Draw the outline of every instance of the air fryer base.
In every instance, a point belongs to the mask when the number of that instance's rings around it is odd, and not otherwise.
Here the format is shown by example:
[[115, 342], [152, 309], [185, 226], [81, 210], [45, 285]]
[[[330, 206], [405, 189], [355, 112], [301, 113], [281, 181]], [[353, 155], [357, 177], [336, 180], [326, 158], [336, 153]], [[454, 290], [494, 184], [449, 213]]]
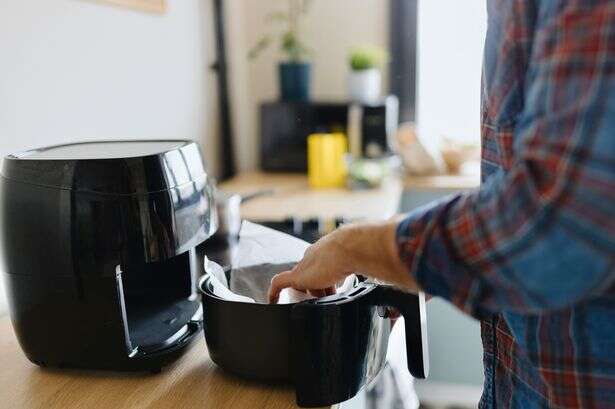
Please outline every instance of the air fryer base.
[[115, 359], [102, 362], [98, 359], [91, 360], [87, 357], [81, 357], [75, 361], [60, 361], [50, 360], [46, 361], [34, 359], [30, 356], [26, 355], [29, 360], [34, 364], [43, 368], [63, 369], [94, 370], [134, 373], [144, 372], [155, 373], [161, 372], [164, 367], [170, 365], [181, 357], [185, 353], [187, 348], [200, 334], [202, 327], [200, 322], [190, 322], [187, 326], [188, 331], [180, 340], [168, 347], [155, 352], [119, 359]]

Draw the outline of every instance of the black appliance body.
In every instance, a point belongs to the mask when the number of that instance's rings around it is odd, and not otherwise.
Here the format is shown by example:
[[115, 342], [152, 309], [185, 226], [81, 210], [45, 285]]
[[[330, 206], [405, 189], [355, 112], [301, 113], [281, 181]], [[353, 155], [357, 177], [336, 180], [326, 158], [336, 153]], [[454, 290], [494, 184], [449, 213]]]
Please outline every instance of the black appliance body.
[[304, 407], [326, 406], [349, 400], [364, 386], [370, 383], [384, 367], [389, 336], [392, 324], [388, 316], [390, 307], [397, 309], [404, 316], [409, 373], [418, 378], [425, 378], [429, 372], [424, 294], [414, 295], [389, 287], [363, 281], [350, 290], [339, 294], [292, 304], [279, 304], [273, 305], [232, 301], [219, 296], [215, 291], [211, 275], [205, 274], [198, 286], [203, 294], [204, 332], [211, 359], [222, 368], [243, 377], [265, 382], [286, 381], [294, 385], [298, 405]]
[[202, 328], [200, 303], [197, 296], [197, 262], [195, 247], [215, 232], [217, 223], [212, 189], [198, 145], [191, 141], [105, 141], [54, 146], [10, 155], [4, 158], [0, 183], [0, 229], [3, 258], [3, 272], [12, 323], [19, 342], [28, 359], [41, 366], [130, 371], [156, 371], [179, 356]]
[[262, 105], [260, 111], [260, 165], [263, 170], [274, 172], [307, 172], [307, 136], [313, 133], [328, 132], [339, 132], [347, 134], [351, 152], [356, 157], [376, 158], [390, 154], [392, 145], [391, 141], [397, 129], [398, 121], [398, 99], [394, 96], [388, 96], [381, 101], [371, 105], [354, 104], [345, 102], [269, 102]]
[[379, 103], [369, 105], [363, 104], [354, 104], [349, 108], [347, 130], [350, 152], [355, 158], [362, 158], [377, 159], [391, 155], [393, 153], [394, 137], [398, 127], [399, 115], [399, 102], [396, 96], [390, 95], [385, 98]]

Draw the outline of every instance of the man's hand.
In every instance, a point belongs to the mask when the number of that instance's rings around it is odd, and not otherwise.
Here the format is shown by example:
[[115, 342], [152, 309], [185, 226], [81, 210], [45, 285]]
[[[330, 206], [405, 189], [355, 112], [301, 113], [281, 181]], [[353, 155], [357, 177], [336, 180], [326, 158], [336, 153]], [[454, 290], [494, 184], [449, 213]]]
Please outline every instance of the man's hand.
[[335, 293], [335, 284], [354, 272], [402, 287], [410, 291], [419, 291], [416, 284], [399, 258], [396, 241], [396, 220], [382, 223], [366, 223], [343, 226], [320, 240], [308, 248], [303, 259], [290, 271], [283, 272], [275, 276], [272, 280], [269, 292], [269, 302], [276, 302], [282, 289], [290, 287], [302, 291], [307, 291], [318, 297]]

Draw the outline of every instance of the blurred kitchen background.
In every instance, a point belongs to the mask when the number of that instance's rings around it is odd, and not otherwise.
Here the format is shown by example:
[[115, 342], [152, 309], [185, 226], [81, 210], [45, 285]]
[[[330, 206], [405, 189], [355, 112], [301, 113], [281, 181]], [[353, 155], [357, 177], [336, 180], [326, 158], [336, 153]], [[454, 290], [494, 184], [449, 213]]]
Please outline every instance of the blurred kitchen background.
[[[404, 172], [445, 174], [460, 173], [478, 181], [480, 63], [487, 21], [484, 0], [314, 0], [306, 2], [291, 0], [168, 0], [165, 12], [143, 12], [85, 0], [0, 0], [0, 155], [28, 148], [78, 140], [137, 138], [191, 138], [201, 143], [210, 168], [221, 180], [237, 173], [263, 169], [279, 171], [304, 170], [307, 166], [307, 133], [342, 134], [351, 150], [354, 146], [367, 164], [355, 162], [354, 187], [378, 183], [382, 168], [386, 174], [402, 160]], [[416, 385], [420, 399], [427, 405], [475, 406], [482, 386], [481, 350], [478, 324], [436, 299], [428, 305], [431, 366], [430, 378]], [[459, 189], [453, 186], [435, 189], [428, 185], [405, 189], [400, 209], [404, 212]], [[0, 296], [0, 315], [7, 309], [3, 291]], [[285, 76], [286, 100], [282, 97], [281, 76]], [[280, 69], [279, 63], [289, 61], [297, 63]], [[325, 178], [313, 183], [339, 183]], [[374, 137], [374, 147], [362, 141]]]

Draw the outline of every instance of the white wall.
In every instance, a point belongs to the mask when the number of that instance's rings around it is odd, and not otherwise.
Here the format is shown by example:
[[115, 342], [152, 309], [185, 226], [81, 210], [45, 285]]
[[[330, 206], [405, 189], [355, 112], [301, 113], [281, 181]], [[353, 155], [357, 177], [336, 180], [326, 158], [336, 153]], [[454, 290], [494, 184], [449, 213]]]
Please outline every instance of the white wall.
[[418, 54], [417, 123], [422, 136], [435, 142], [443, 136], [462, 140], [478, 142], [480, 133], [480, 83], [483, 47], [487, 24], [485, 0], [420, 0], [419, 4], [418, 23]]
[[[277, 42], [253, 62], [247, 59], [248, 50], [253, 46], [261, 35], [268, 32], [268, 26], [265, 22], [265, 16], [273, 11], [284, 10], [286, 2], [278, 0], [228, 0], [227, 5], [229, 48], [229, 56], [231, 67], [231, 82], [238, 163], [241, 169], [253, 169], [257, 167], [258, 137], [258, 106], [262, 102], [278, 98], [277, 65], [282, 59]], [[388, 49], [388, 2], [381, 0], [313, 0], [310, 12], [304, 22], [303, 29], [305, 41], [313, 50], [312, 61], [312, 95], [314, 99], [329, 100], [346, 98], [346, 75], [348, 71], [347, 59], [350, 48], [363, 45], [376, 45]], [[385, 74], [384, 83], [385, 90], [387, 79]]]
[[[419, 4], [418, 27], [418, 49], [417, 120], [420, 134], [436, 144], [444, 136], [465, 141], [477, 142], [479, 138], [480, 78], [483, 46], [486, 29], [486, 13], [485, 2], [481, 0], [420, 0]], [[258, 105], [263, 101], [275, 99], [278, 94], [276, 65], [281, 58], [276, 48], [268, 49], [257, 61], [247, 61], [248, 50], [267, 29], [264, 19], [267, 14], [284, 6], [285, 2], [278, 0], [228, 0], [226, 4], [233, 109], [238, 165], [243, 170], [257, 168], [258, 136]], [[304, 25], [305, 39], [313, 47], [313, 97], [323, 99], [340, 99], [346, 97], [347, 53], [355, 45], [372, 44], [388, 47], [388, 2], [380, 0], [313, 0], [312, 10]]]
[[[211, 29], [209, 3], [201, 0], [169, 0], [167, 14], [153, 15], [82, 0], [0, 0], [0, 152], [3, 156], [11, 151], [57, 143], [96, 138], [190, 138], [200, 141], [212, 168], [216, 167], [214, 135], [216, 113], [212, 106], [215, 97], [213, 79], [207, 72], [210, 55]], [[0, 297], [0, 315], [5, 306], [3, 290]]]

